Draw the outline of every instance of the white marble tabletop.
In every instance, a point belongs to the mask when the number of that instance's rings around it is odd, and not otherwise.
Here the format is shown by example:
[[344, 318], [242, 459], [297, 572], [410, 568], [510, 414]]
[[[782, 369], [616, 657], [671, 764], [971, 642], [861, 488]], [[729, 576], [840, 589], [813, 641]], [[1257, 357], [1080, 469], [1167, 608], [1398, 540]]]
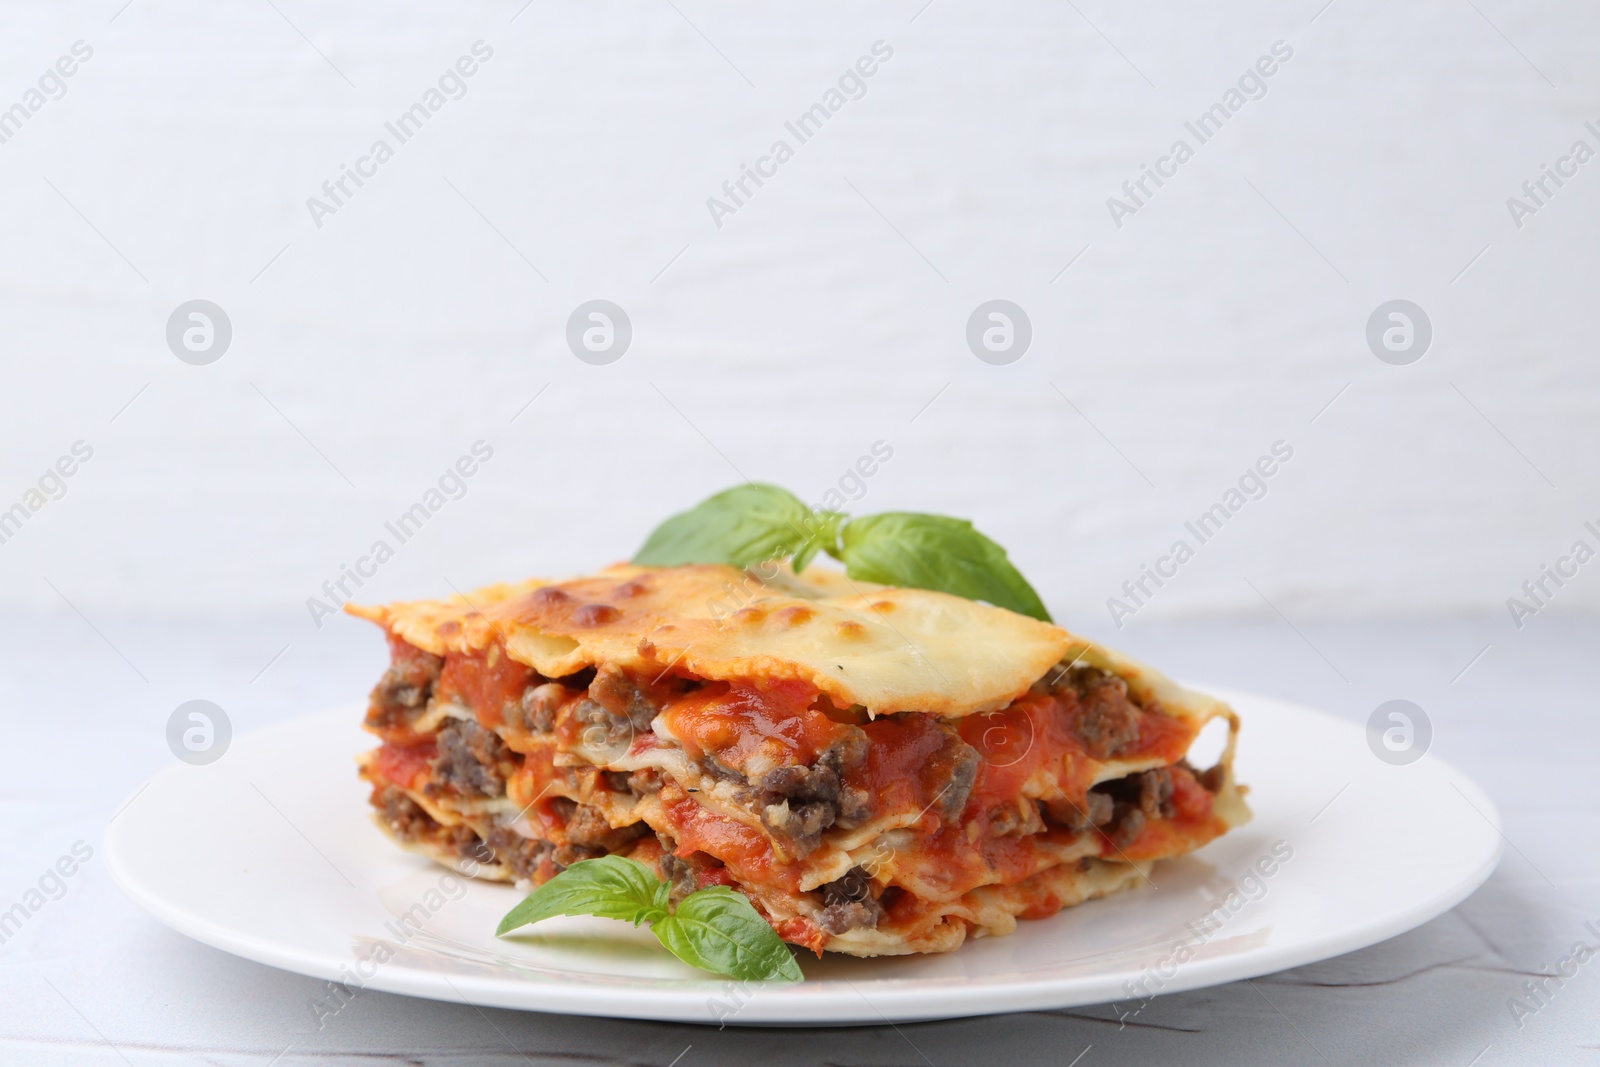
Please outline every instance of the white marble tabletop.
[[169, 621], [65, 614], [0, 617], [0, 676], [5, 679], [6, 776], [0, 782], [0, 911], [21, 900], [65, 856], [72, 873], [0, 947], [0, 1061], [9, 1064], [427, 1064], [853, 1064], [953, 1066], [959, 1064], [1417, 1064], [1592, 1063], [1600, 1056], [1600, 962], [1529, 1000], [1524, 984], [1558, 967], [1577, 941], [1600, 945], [1585, 923], [1600, 925], [1600, 803], [1595, 796], [1600, 619], [1541, 617], [1519, 632], [1504, 617], [1317, 624], [1228, 620], [1128, 627], [1114, 642], [1178, 675], [1303, 701], [1362, 722], [1381, 701], [1402, 696], [1424, 707], [1434, 727], [1431, 752], [1471, 774], [1500, 804], [1508, 846], [1496, 875], [1462, 906], [1414, 931], [1353, 954], [1246, 982], [1158, 998], [1124, 1025], [1109, 1005], [922, 1024], [799, 1032], [592, 1019], [484, 1009], [365, 991], [319, 1031], [312, 1008], [323, 983], [233, 957], [169, 931], [121, 896], [99, 858], [104, 824], [141, 782], [170, 761], [163, 728], [175, 705], [198, 696], [218, 702], [240, 732], [361, 695], [382, 667], [381, 644], [356, 623], [313, 633], [293, 617]]

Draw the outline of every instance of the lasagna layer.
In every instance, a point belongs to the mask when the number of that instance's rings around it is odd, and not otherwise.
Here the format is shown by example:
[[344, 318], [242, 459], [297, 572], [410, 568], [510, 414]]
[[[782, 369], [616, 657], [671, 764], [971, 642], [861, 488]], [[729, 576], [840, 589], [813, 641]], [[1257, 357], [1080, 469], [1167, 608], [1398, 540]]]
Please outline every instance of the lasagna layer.
[[[462, 598], [357, 611], [388, 629], [392, 663], [372, 694], [365, 724], [383, 743], [361, 761], [379, 824], [403, 846], [486, 877], [536, 886], [578, 860], [615, 853], [640, 860], [670, 882], [676, 899], [704, 885], [725, 884], [745, 893], [784, 939], [805, 947], [865, 956], [953, 950], [967, 937], [1009, 933], [1016, 922], [1143, 883], [1153, 861], [1192, 851], [1249, 817], [1230, 772], [1236, 719], [1227, 707], [1058, 628], [943, 594], [869, 586], [812, 568], [802, 580], [782, 570], [765, 579], [725, 567], [620, 568], [571, 582], [498, 586]], [[1229, 742], [1218, 764], [1199, 771], [1185, 757], [1200, 728], [1214, 716], [1228, 720]], [[731, 610], [684, 596], [736, 596]]]

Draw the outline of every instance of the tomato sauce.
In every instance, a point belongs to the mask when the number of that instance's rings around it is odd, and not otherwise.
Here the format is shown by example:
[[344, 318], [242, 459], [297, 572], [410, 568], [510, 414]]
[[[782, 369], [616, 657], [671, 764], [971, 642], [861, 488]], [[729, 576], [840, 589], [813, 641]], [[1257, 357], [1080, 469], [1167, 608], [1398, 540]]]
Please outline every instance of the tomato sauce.
[[964, 740], [976, 750], [983, 760], [967, 805], [969, 818], [1022, 794], [1024, 784], [1041, 771], [1049, 772], [1064, 794], [1079, 801], [1094, 780], [1095, 764], [1089, 760], [1071, 727], [1071, 719], [1060, 699], [1030, 692], [1003, 710], [962, 718], [958, 727]]
[[695, 869], [695, 879], [697, 888], [720, 885], [732, 888], [739, 888], [739, 883], [728, 870], [725, 866], [708, 866]]
[[1169, 763], [1176, 763], [1184, 757], [1197, 732], [1189, 720], [1158, 713], [1141, 712], [1139, 719], [1139, 742], [1134, 750], [1119, 757], [1125, 759], [1145, 759], [1155, 757]]
[[377, 751], [373, 766], [374, 772], [383, 779], [403, 789], [420, 789], [431, 773], [431, 766], [436, 754], [436, 745], [430, 740], [421, 744], [405, 745], [385, 742]]
[[661, 789], [660, 800], [677, 847], [676, 854], [685, 858], [698, 851], [720, 859], [740, 881], [780, 886], [793, 892], [798, 888], [798, 870], [779, 861], [766, 835], [738, 821], [703, 807], [679, 788], [670, 785]]
[[948, 767], [942, 768], [933, 758], [947, 744], [947, 735], [934, 718], [924, 715], [906, 715], [878, 719], [860, 728], [868, 735], [869, 745], [864, 769], [846, 776], [847, 784], [865, 789], [879, 810], [885, 813], [919, 811], [937, 827], [938, 815], [932, 810], [940, 793], [948, 784]]
[[385, 630], [385, 637], [390, 653], [392, 666], [406, 666], [426, 661], [431, 655], [389, 630]]
[[390, 666], [383, 679], [370, 695], [364, 727], [386, 742], [401, 745], [414, 745], [431, 738], [431, 733], [417, 733], [411, 728], [421, 709], [401, 702], [401, 696], [426, 693], [435, 680], [439, 665], [439, 658], [413, 645], [391, 632], [385, 632], [390, 654]]
[[524, 756], [521, 767], [506, 783], [507, 797], [521, 809], [527, 808], [541, 799], [549, 796], [554, 785], [566, 782], [565, 768], [556, 768], [553, 763], [553, 752], [547, 747], [542, 747]]
[[812, 950], [820, 960], [823, 954], [823, 948], [827, 938], [826, 933], [809, 919], [802, 917], [795, 917], [777, 922], [774, 927], [780, 938], [787, 942]]
[[437, 690], [442, 699], [454, 700], [473, 711], [480, 725], [490, 729], [503, 724], [503, 708], [506, 703], [520, 698], [533, 674], [529, 668], [511, 659], [500, 644], [495, 643], [480, 651], [446, 655]]
[[[910, 841], [899, 847], [894, 882], [935, 891], [940, 899], [924, 900], [895, 889], [887, 923], [897, 927], [981, 884], [1017, 884], [1055, 861], [1050, 849], [1077, 841], [1075, 832], [1047, 821], [1044, 831], [1029, 804], [1061, 793], [1083, 808], [1100, 763], [1089, 756], [1075, 728], [1075, 700], [1030, 691], [1004, 709], [951, 721], [913, 712], [865, 721], [834, 707], [806, 682], [780, 681], [755, 684], [711, 682], [671, 700], [660, 712], [663, 723], [692, 759], [710, 756], [731, 769], [809, 766], [859, 730], [866, 735], [863, 758], [844, 768], [844, 787], [867, 796], [875, 817], [915, 816]], [[666, 826], [681, 858], [690, 859], [698, 885], [762, 884], [798, 893], [802, 866], [784, 861], [765, 832], [709, 809], [675, 783], [667, 782], [658, 794]], [[504, 706], [518, 700], [537, 675], [495, 643], [478, 652], [446, 654], [435, 693], [471, 709], [480, 725], [491, 729], [504, 725]], [[1213, 810], [1213, 797], [1184, 767], [1171, 767], [1174, 817], [1150, 820], [1129, 845], [1117, 851], [1102, 834], [1099, 853], [1108, 860], [1144, 860], [1183, 852], [1227, 829]], [[554, 799], [581, 784], [571, 769], [553, 765], [554, 747], [539, 745], [528, 753], [506, 791], [546, 840], [564, 840], [566, 802]], [[1136, 737], [1116, 758], [1174, 764], [1182, 759], [1197, 730], [1187, 719], [1139, 710]], [[436, 745], [407, 736], [389, 737], [373, 758], [373, 775], [403, 788], [420, 790], [432, 774]], [[971, 753], [951, 740], [951, 729], [979, 756], [960, 817], [948, 819], [942, 799], [970, 767]], [[819, 951], [827, 935], [808, 919], [789, 919], [776, 924], [783, 939]], [[555, 725], [561, 749], [571, 747], [582, 724], [564, 706]], [[399, 666], [419, 662], [427, 654], [390, 635], [392, 659]], [[1024, 917], [1054, 914], [1060, 902], [1043, 888]], [[636, 753], [661, 742], [647, 730], [630, 739]], [[1031, 829], [1018, 831], [1018, 818], [1031, 819]]]
[[812, 707], [818, 697], [815, 690], [801, 682], [779, 682], [763, 687], [717, 682], [704, 686], [669, 703], [661, 713], [664, 723], [690, 756], [697, 759], [709, 752], [728, 767], [741, 768], [754, 761], [771, 766], [810, 765], [835, 740], [845, 735], [851, 727], [834, 722], [825, 713]]
[[1227, 829], [1225, 822], [1213, 813], [1213, 798], [1186, 768], [1172, 767], [1174, 814], [1173, 818], [1150, 820], [1130, 844], [1118, 851], [1102, 834], [1101, 857], [1115, 860], [1142, 860], [1159, 858], [1181, 852], [1221, 834]]
[[[1070, 829], [1050, 829], [1044, 834], [991, 833], [991, 824], [1028, 793], [1053, 796], [1052, 783], [1077, 805], [1087, 809], [1087, 792], [1102, 764], [1088, 756], [1073, 729], [1072, 703], [1048, 694], [1028, 693], [1003, 710], [964, 717], [954, 726], [981, 758], [961, 819], [941, 825], [935, 801], [945, 781], [929, 767], [944, 738], [935, 721], [927, 716], [899, 716], [881, 719], [864, 727], [872, 741], [864, 781], [884, 813], [924, 810], [918, 843], [896, 858], [905, 878], [957, 895], [985, 883], [1011, 884], [1031, 876], [1042, 865], [1040, 843], [1070, 844], [1076, 836]], [[1129, 848], [1118, 855], [1102, 837], [1101, 852], [1111, 859], [1139, 859], [1173, 854], [1226, 829], [1211, 813], [1211, 796], [1185, 769], [1173, 767], [1175, 818], [1151, 821]], [[1189, 721], [1155, 712], [1140, 711], [1138, 741], [1118, 757], [1127, 760], [1160, 759], [1173, 764], [1182, 758], [1196, 731]]]

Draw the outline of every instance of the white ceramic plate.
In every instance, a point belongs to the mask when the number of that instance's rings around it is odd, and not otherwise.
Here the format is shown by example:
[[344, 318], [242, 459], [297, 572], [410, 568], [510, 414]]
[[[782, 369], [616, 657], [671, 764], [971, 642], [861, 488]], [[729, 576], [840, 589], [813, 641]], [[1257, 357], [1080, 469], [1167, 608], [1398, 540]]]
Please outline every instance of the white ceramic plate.
[[932, 1019], [1109, 1002], [1130, 1013], [1148, 996], [1252, 977], [1354, 950], [1406, 931], [1450, 909], [1489, 877], [1501, 851], [1497, 812], [1490, 800], [1459, 772], [1430, 756], [1403, 767], [1376, 759], [1360, 726], [1277, 700], [1210, 688], [1236, 707], [1244, 723], [1236, 766], [1256, 819], [1189, 857], [1157, 864], [1150, 885], [1020, 926], [1014, 936], [970, 941], [954, 954], [869, 960], [803, 957], [805, 983], [763, 986], [716, 979], [676, 961], [646, 931], [593, 917], [549, 920], [512, 941], [492, 936], [498, 920], [521, 896], [509, 886], [467, 880], [394, 847], [373, 825], [351, 757], [373, 743], [358, 727], [363, 709], [351, 706], [239, 738], [218, 762], [205, 766], [176, 765], [154, 778], [107, 828], [105, 858], [121, 887], [160, 921], [198, 940], [252, 960], [349, 985], [431, 998], [539, 1011], [741, 1025], [832, 1025]]

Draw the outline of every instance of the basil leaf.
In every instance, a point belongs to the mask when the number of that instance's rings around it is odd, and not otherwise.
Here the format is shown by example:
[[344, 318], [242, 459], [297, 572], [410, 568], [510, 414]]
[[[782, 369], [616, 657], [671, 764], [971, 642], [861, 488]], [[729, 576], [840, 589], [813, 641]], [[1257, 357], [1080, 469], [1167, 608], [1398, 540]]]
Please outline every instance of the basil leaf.
[[742, 568], [791, 555], [815, 537], [817, 522], [810, 508], [788, 491], [772, 485], [752, 483], [720, 492], [687, 511], [674, 515], [656, 528], [632, 560], [642, 566], [672, 566], [694, 563], [720, 563]]
[[896, 586], [934, 590], [988, 603], [1048, 622], [1052, 620], [1036, 592], [1010, 561], [1002, 547], [976, 530], [969, 521], [936, 515], [906, 512], [891, 512], [853, 519], [842, 528], [840, 556], [851, 578]]
[[667, 915], [669, 886], [640, 862], [620, 856], [608, 856], [576, 862], [536, 889], [503, 918], [495, 932], [499, 936], [517, 928], [559, 915], [592, 915], [629, 921], [636, 926], [645, 921], [654, 922]]
[[797, 547], [792, 556], [792, 568], [795, 574], [801, 573], [819, 550], [824, 550], [831, 556], [838, 557], [840, 530], [849, 517], [845, 513], [826, 510], [819, 510], [807, 516], [806, 525], [810, 532], [806, 540]]
[[770, 924], [758, 914], [747, 898], [725, 886], [709, 886], [687, 895], [672, 914], [654, 922], [652, 929], [656, 936], [673, 954], [691, 965], [742, 980], [803, 980], [803, 973], [789, 950]]
[[636, 926], [649, 921], [658, 939], [670, 951], [689, 965], [746, 980], [783, 979], [801, 981], [804, 976], [783, 941], [744, 896], [724, 886], [707, 887], [688, 894], [673, 913], [668, 906], [670, 886], [640, 861], [611, 855], [575, 863], [542, 885], [508, 913], [497, 927], [496, 936], [557, 915], [592, 915], [632, 922]]
[[742, 568], [789, 556], [795, 573], [802, 572], [819, 551], [843, 561], [850, 577], [896, 586], [929, 589], [989, 603], [1045, 621], [1051, 619], [1038, 595], [1008, 559], [1005, 550], [963, 520], [921, 513], [895, 512], [853, 519], [840, 512], [810, 509], [790, 492], [772, 485], [751, 483], [721, 492], [658, 525], [632, 560], [642, 566], [673, 566], [695, 563], [720, 563]]

